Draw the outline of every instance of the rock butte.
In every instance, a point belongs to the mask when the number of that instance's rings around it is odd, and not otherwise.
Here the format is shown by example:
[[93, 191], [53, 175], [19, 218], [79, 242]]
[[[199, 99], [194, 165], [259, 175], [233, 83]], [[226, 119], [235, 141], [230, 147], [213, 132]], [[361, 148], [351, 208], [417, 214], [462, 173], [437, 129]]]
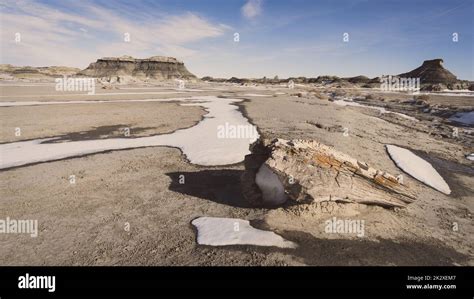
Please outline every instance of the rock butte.
[[443, 67], [443, 59], [434, 59], [432, 60], [425, 60], [421, 66], [409, 72], [397, 75], [400, 77], [415, 78], [420, 78], [421, 83], [436, 84], [440, 83], [445, 84], [457, 83], [457, 77], [448, 70]]
[[144, 59], [139, 59], [128, 56], [123, 56], [119, 57], [106, 57], [99, 59], [94, 63], [92, 63], [84, 70], [78, 73], [78, 76], [82, 75], [100, 78], [103, 77], [132, 77], [140, 79], [153, 79], [157, 80], [172, 79], [196, 79], [196, 76], [189, 72], [182, 61], [180, 61], [173, 57], [155, 56]]

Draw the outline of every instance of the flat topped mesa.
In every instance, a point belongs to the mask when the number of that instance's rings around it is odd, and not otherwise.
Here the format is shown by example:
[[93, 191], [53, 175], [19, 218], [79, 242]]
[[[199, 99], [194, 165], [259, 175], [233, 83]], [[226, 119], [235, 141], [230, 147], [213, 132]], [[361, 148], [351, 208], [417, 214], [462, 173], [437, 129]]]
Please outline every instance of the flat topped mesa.
[[314, 140], [290, 140], [276, 139], [265, 145], [261, 139], [251, 146], [251, 153], [245, 157], [245, 171], [242, 176], [242, 184], [243, 194], [249, 203], [255, 206], [274, 206], [282, 204], [288, 199], [303, 203], [326, 201], [350, 202], [379, 205], [385, 207], [403, 207], [417, 199], [412, 189], [394, 176], [384, 171], [378, 170], [361, 161]]
[[131, 77], [139, 79], [154, 79], [158, 80], [181, 79], [196, 79], [196, 76], [189, 72], [182, 61], [180, 61], [173, 57], [159, 56], [153, 56], [148, 58], [142, 59], [135, 58], [130, 56], [125, 55], [120, 57], [105, 57], [98, 59], [95, 63], [91, 63], [87, 68], [78, 74], [81, 75], [101, 78], [106, 77]]

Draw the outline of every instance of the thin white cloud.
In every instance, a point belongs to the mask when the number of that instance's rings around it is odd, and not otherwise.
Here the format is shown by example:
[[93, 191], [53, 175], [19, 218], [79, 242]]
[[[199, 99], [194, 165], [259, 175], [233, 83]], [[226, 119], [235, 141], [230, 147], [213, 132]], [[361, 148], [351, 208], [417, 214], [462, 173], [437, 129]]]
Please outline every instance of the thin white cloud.
[[206, 38], [215, 37], [219, 36], [223, 34], [223, 28], [214, 25], [202, 18], [193, 14], [189, 13], [183, 16], [173, 16], [161, 23], [156, 30], [156, 33], [163, 39], [172, 44], [180, 44], [190, 42], [192, 42]]
[[241, 9], [242, 14], [245, 18], [250, 19], [254, 19], [261, 14], [262, 8], [262, 1], [260, 0], [248, 0], [245, 4]]
[[[194, 49], [189, 48], [190, 44], [209, 38], [215, 38], [224, 34], [230, 27], [225, 25], [212, 23], [203, 17], [189, 12], [181, 15], [162, 15], [158, 18], [151, 14], [146, 18], [138, 20], [123, 18], [119, 11], [113, 11], [97, 6], [81, 6], [84, 11], [81, 15], [70, 12], [60, 11], [49, 6], [29, 1], [6, 1], [3, 5], [2, 12], [0, 40], [2, 53], [0, 63], [9, 63], [19, 65], [62, 65], [75, 66], [83, 68], [96, 59], [103, 56], [112, 56], [131, 55], [137, 57], [145, 57], [157, 55], [167, 55], [179, 58], [188, 57], [195, 53]], [[16, 44], [14, 40], [16, 32], [21, 34], [21, 42]], [[126, 42], [124, 38], [125, 34], [130, 35], [130, 41]]]

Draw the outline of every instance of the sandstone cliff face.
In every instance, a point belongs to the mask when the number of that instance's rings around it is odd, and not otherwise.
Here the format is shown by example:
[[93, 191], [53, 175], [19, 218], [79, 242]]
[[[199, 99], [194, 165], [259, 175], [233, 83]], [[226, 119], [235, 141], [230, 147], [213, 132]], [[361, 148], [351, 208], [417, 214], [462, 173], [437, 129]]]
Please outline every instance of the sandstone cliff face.
[[196, 77], [185, 68], [184, 63], [172, 57], [155, 56], [145, 59], [138, 59], [128, 56], [124, 56], [120, 57], [106, 57], [99, 59], [95, 63], [91, 63], [88, 67], [77, 75], [81, 75], [99, 78], [104, 77], [112, 77], [129, 76], [141, 79], [154, 79], [158, 80], [179, 79], [195, 79]]
[[400, 77], [420, 78], [421, 84], [444, 84], [446, 85], [455, 83], [458, 81], [456, 76], [449, 71], [443, 67], [443, 60], [441, 59], [425, 60], [421, 66], [409, 72], [398, 75]]

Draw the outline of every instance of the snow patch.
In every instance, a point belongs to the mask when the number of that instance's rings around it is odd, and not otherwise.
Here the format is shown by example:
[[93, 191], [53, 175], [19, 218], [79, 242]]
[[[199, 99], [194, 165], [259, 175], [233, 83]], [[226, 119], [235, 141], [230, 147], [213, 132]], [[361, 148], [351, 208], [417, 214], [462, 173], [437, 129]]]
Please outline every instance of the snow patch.
[[472, 153], [468, 155], [467, 154], [466, 158], [471, 161], [474, 161], [474, 153]]
[[255, 181], [257, 185], [262, 192], [263, 202], [273, 205], [278, 205], [282, 204], [287, 200], [287, 196], [283, 185], [280, 181], [277, 175], [266, 165], [262, 164], [257, 172]]
[[[149, 95], [156, 94], [179, 94], [184, 93], [186, 92], [182, 90], [180, 91], [166, 91], [144, 92], [112, 92], [96, 93], [92, 96], [100, 96], [121, 95], [142, 95], [151, 94]], [[22, 98], [39, 97], [37, 96], [46, 97], [61, 97], [78, 96], [82, 96], [89, 95], [86, 93], [83, 93], [79, 94], [54, 94], [42, 95], [44, 94], [38, 95], [17, 95], [13, 96], [9, 95], [0, 95], [0, 97], [5, 98], [3, 97], [12, 98]]]
[[[167, 102], [173, 99], [139, 99], [137, 100], [90, 100], [68, 101], [10, 101], [0, 102], [0, 107], [5, 107], [28, 106], [54, 105], [78, 104], [89, 104], [112, 103], [128, 103], [151, 102]], [[178, 98], [177, 101], [184, 100], [184, 98]]]
[[443, 91], [442, 89], [442, 92], [455, 93], [469, 93], [474, 94], [474, 91], [469, 90], [469, 89], [453, 90], [448, 89], [444, 89]]
[[257, 97], [269, 97], [272, 95], [260, 94], [256, 94], [251, 93], [247, 94], [242, 95], [244, 96]]
[[416, 155], [409, 150], [399, 147], [392, 145], [386, 145], [387, 151], [398, 167], [413, 177], [429, 186], [445, 194], [450, 194], [451, 192], [450, 188], [441, 176], [433, 167], [431, 164]]
[[449, 90], [450, 91], [434, 92], [428, 92], [418, 93], [421, 95], [432, 95], [449, 96], [453, 96], [460, 97], [458, 96], [469, 97], [474, 97], [474, 93], [473, 91], [465, 90], [461, 90], [457, 91]]
[[237, 99], [218, 98], [214, 96], [195, 96], [197, 97], [183, 98], [157, 99], [147, 101], [184, 101], [183, 106], [200, 106], [205, 108], [208, 112], [198, 124], [192, 127], [178, 130], [169, 134], [135, 138], [117, 138], [93, 140], [71, 141], [52, 143], [44, 143], [58, 138], [49, 138], [0, 144], [0, 169], [13, 167], [28, 164], [56, 160], [88, 154], [103, 152], [112, 150], [129, 149], [154, 146], [168, 146], [180, 148], [190, 162], [195, 164], [207, 166], [233, 164], [241, 162], [244, 156], [250, 153], [248, 147], [259, 137], [249, 138], [218, 138], [217, 133], [218, 126], [227, 123], [234, 126], [251, 126], [248, 120], [238, 111], [238, 107], [232, 104], [243, 100]]
[[380, 111], [381, 114], [389, 113], [397, 115], [406, 119], [418, 122], [419, 120], [413, 117], [401, 113], [389, 111], [382, 107], [378, 107], [360, 104], [361, 103], [354, 102], [351, 100], [347, 100], [347, 98], [340, 100], [334, 100], [333, 102], [338, 105], [343, 106], [347, 106], [362, 107], [376, 110]]
[[274, 246], [284, 248], [296, 248], [298, 245], [293, 242], [286, 240], [273, 232], [253, 228], [247, 220], [232, 218], [200, 217], [195, 219], [191, 223], [198, 229], [197, 240], [198, 244], [215, 246], [238, 245]]

